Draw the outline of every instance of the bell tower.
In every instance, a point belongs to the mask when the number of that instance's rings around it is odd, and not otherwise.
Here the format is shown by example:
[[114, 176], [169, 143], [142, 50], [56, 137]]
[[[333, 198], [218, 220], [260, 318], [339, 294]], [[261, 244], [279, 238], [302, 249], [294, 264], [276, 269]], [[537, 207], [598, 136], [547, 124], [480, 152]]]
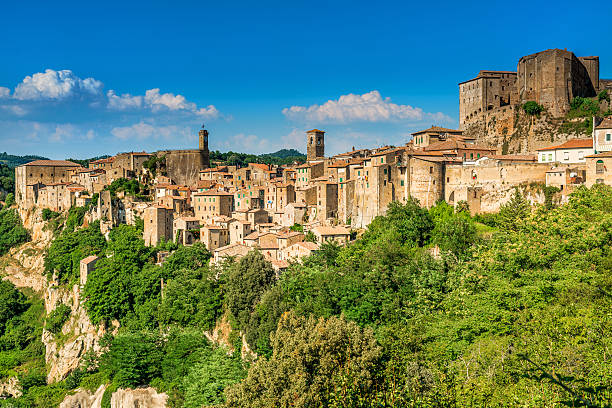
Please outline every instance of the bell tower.
[[307, 146], [307, 161], [322, 159], [324, 158], [324, 136], [325, 132], [317, 129], [314, 129], [306, 132]]
[[208, 130], [204, 129], [204, 124], [199, 132], [199, 150], [200, 152], [202, 165], [206, 168], [210, 167], [209, 155], [208, 140], [208, 134], [209, 136]]

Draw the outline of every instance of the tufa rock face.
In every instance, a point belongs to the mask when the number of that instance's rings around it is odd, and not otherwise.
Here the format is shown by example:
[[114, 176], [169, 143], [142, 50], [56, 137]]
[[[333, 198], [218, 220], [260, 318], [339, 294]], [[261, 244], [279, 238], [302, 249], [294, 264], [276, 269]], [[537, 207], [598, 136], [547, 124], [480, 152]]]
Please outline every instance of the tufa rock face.
[[168, 396], [164, 393], [158, 393], [154, 388], [148, 387], [149, 388], [133, 389], [135, 390], [127, 389], [119, 389], [112, 394], [111, 403], [111, 408], [140, 408], [144, 407], [151, 408], [165, 408]]
[[[46, 348], [45, 357], [48, 369], [47, 381], [51, 383], [64, 379], [74, 370], [79, 367], [82, 356], [89, 351], [100, 352], [99, 340], [106, 332], [104, 325], [94, 326], [91, 322], [82, 304], [83, 300], [80, 296], [80, 289], [79, 285], [74, 285], [71, 291], [58, 287], [57, 282], [51, 281], [45, 293], [45, 307], [48, 314], [62, 303], [72, 308], [70, 317], [62, 328], [62, 334], [67, 340], [60, 345], [56, 340], [55, 335], [47, 330], [43, 330], [42, 340]], [[118, 328], [118, 323], [114, 323], [114, 328]]]
[[9, 398], [14, 397], [12, 398], [17, 398], [22, 396], [21, 386], [17, 377], [10, 377], [5, 381], [0, 384], [0, 399]]
[[[127, 389], [119, 389], [111, 395], [111, 408], [165, 408], [168, 396], [164, 393], [158, 393], [154, 388]], [[86, 390], [81, 390], [74, 394], [66, 397], [63, 402], [59, 405], [59, 408], [101, 408], [101, 402], [107, 386], [103, 385], [93, 394]]]
[[59, 406], [59, 408], [101, 408], [101, 404], [102, 398], [106, 389], [106, 385], [101, 385], [96, 391], [93, 395], [87, 390], [77, 390], [77, 393], [72, 395], [66, 396], [63, 402]]

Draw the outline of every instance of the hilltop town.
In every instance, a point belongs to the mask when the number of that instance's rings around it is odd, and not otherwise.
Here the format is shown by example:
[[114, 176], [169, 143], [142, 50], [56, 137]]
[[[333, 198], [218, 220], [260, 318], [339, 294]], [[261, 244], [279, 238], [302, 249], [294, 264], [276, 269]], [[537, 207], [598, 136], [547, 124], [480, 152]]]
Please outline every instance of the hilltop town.
[[[90, 162], [88, 168], [69, 161], [38, 160], [16, 167], [16, 200], [21, 210], [27, 211], [36, 207], [58, 212], [66, 211], [73, 206], [90, 206], [90, 221], [99, 220], [103, 235], [121, 223], [133, 224], [139, 219], [144, 220], [144, 242], [151, 247], [170, 240], [187, 246], [200, 241], [214, 254], [213, 261], [218, 262], [228, 256], [239, 257], [258, 246], [278, 270], [286, 269], [290, 261], [311, 254], [323, 242], [332, 240], [342, 244], [354, 237], [352, 232], [366, 227], [376, 216], [383, 215], [391, 201], [405, 202], [413, 196], [422, 206], [430, 207], [442, 199], [452, 205], [466, 205], [472, 214], [494, 212], [509, 199], [515, 188], [520, 188], [532, 202], [564, 201], [579, 185], [612, 184], [612, 117], [592, 117], [592, 135], [555, 143], [555, 134], [547, 135], [549, 143], [524, 154], [505, 154], [502, 144], [493, 145], [473, 130], [496, 115], [498, 123], [522, 110], [535, 116], [542, 112], [554, 116], [566, 115], [575, 100], [586, 101], [590, 98], [605, 102], [612, 80], [599, 80], [599, 57], [577, 57], [569, 51], [548, 50], [519, 59], [518, 71], [481, 71], [476, 78], [459, 84], [460, 130], [435, 126], [413, 133], [413, 138], [405, 145], [352, 150], [327, 158], [325, 154], [326, 131], [315, 129], [306, 132], [304, 138], [307, 154], [305, 163], [281, 166], [252, 163], [242, 167], [209, 162], [208, 130], [199, 130], [199, 149], [120, 153], [115, 156]], [[138, 194], [121, 189], [120, 185], [132, 179], [138, 186]], [[534, 114], [524, 107], [531, 104], [540, 110]]]
[[344, 153], [330, 155], [325, 146], [336, 135], [317, 128], [303, 132], [303, 145], [269, 155], [209, 151], [209, 141], [215, 134], [201, 126], [196, 149], [125, 152], [88, 159], [49, 160], [43, 157], [0, 155], [0, 315], [0, 406], [61, 408], [140, 407], [385, 406], [608, 406], [610, 402], [610, 330], [612, 242], [612, 113], [610, 103], [612, 80], [599, 79], [599, 57], [577, 57], [567, 50], [551, 49], [520, 58], [516, 71], [482, 71], [473, 79], [459, 83], [459, 129], [435, 125], [413, 132], [407, 144], [346, 148]]

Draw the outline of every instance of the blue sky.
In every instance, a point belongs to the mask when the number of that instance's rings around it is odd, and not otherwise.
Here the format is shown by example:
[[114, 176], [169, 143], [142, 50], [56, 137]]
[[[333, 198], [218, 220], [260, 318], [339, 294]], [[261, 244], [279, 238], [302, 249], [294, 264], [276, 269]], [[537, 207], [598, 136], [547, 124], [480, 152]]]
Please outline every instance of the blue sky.
[[514, 70], [520, 56], [550, 48], [566, 48], [580, 55], [600, 55], [600, 77], [612, 79], [612, 25], [601, 23], [612, 14], [612, 2], [594, 2], [575, 10], [569, 2], [385, 2], [336, 1], [332, 2], [214, 2], [154, 1], [137, 3], [128, 1], [82, 2], [2, 2], [0, 85], [0, 150], [15, 154], [39, 154], [54, 158], [88, 157], [125, 151], [196, 147], [196, 133], [203, 122], [210, 129], [210, 149], [264, 153], [287, 147], [304, 151], [304, 131], [315, 127], [326, 131], [327, 153], [332, 154], [358, 147], [405, 143], [412, 131], [435, 124], [453, 128], [458, 124], [458, 82], [474, 77], [480, 69]]

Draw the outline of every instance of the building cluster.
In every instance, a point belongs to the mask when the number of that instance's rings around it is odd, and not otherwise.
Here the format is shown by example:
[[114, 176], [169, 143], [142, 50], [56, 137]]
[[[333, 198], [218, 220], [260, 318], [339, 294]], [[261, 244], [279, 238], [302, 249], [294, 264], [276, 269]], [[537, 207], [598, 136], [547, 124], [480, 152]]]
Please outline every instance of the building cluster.
[[[366, 227], [376, 217], [384, 214], [392, 201], [405, 202], [414, 198], [427, 208], [442, 200], [454, 206], [464, 201], [472, 213], [497, 211], [518, 186], [557, 186], [563, 199], [579, 185], [612, 184], [612, 118], [593, 118], [592, 136], [546, 147], [526, 155], [503, 155], [500, 147], [482, 146], [466, 131], [435, 126], [413, 133], [412, 139], [403, 146], [386, 146], [369, 149], [355, 149], [329, 157], [325, 157], [325, 131], [315, 129], [306, 132], [306, 162], [280, 166], [254, 163], [243, 166], [218, 165], [210, 168], [207, 130], [199, 132], [199, 149], [156, 152], [155, 159], [163, 163], [163, 172], [151, 173], [151, 154], [143, 152], [121, 153], [113, 157], [91, 162], [87, 168], [68, 161], [40, 160], [16, 167], [16, 200], [21, 208], [43, 207], [58, 211], [89, 204], [95, 196], [91, 218], [98, 219], [104, 234], [120, 223], [134, 224], [139, 217], [144, 221], [144, 242], [152, 246], [171, 241], [187, 246], [201, 241], [213, 254], [213, 262], [220, 262], [226, 257], [239, 257], [257, 247], [278, 271], [286, 268], [290, 262], [317, 251], [322, 243], [332, 240], [342, 245], [351, 239], [353, 231]], [[589, 95], [610, 83], [599, 79], [598, 57], [576, 57], [567, 51], [550, 50], [520, 59], [517, 72], [483, 71], [476, 79], [460, 84], [461, 128], [480, 113], [525, 99], [554, 104], [551, 108], [566, 109], [560, 102], [577, 95]], [[113, 193], [106, 187], [119, 178], [136, 179], [150, 186], [149, 200]], [[534, 191], [529, 199], [542, 202], [545, 196]]]

